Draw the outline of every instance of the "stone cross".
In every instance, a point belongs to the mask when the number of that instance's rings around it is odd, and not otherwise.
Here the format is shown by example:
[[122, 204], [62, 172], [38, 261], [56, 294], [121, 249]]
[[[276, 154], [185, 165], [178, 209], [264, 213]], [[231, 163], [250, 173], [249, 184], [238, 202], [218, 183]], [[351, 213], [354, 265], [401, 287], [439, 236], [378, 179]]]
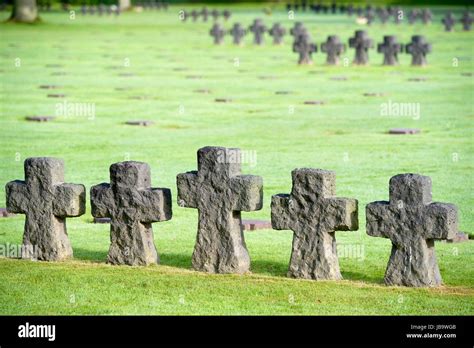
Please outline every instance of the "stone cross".
[[423, 9], [421, 16], [422, 20], [422, 21], [425, 25], [430, 23], [432, 20], [432, 12], [428, 9]]
[[73, 251], [67, 233], [66, 218], [80, 216], [85, 213], [85, 186], [78, 184], [64, 183], [64, 162], [60, 159], [44, 157], [27, 158], [24, 163], [25, 181], [13, 181], [6, 184], [6, 202], [8, 212], [13, 213], [26, 214], [26, 220], [24, 228], [23, 245], [33, 254], [22, 255], [22, 258], [29, 258], [47, 261], [55, 261], [62, 260], [72, 257]]
[[218, 19], [219, 15], [219, 11], [215, 9], [214, 8], [211, 12], [211, 16], [212, 16], [214, 21], [216, 21]]
[[435, 286], [440, 285], [442, 281], [435, 255], [434, 244], [434, 239], [452, 239], [458, 231], [457, 226], [457, 209], [455, 205], [443, 203], [432, 203], [431, 178], [415, 174], [401, 174], [390, 178], [389, 190], [390, 201], [372, 202], [366, 206], [366, 226], [367, 234], [371, 236], [389, 238], [392, 243], [392, 249], [384, 280], [386, 285], [399, 285], [419, 287], [424, 286]]
[[321, 51], [327, 53], [327, 57], [326, 62], [331, 65], [335, 65], [339, 64], [339, 57], [345, 50], [345, 46], [342, 42], [341, 44], [339, 37], [335, 35], [331, 35], [330, 37], [329, 35], [326, 42], [321, 44]]
[[286, 29], [279, 23], [275, 23], [271, 29], [270, 28], [269, 33], [273, 38], [273, 43], [276, 45], [282, 44], [284, 35], [286, 34]]
[[225, 31], [221, 26], [219, 23], [215, 23], [210, 31], [210, 35], [213, 36], [214, 40], [214, 44], [220, 44], [223, 42], [224, 34], [225, 36]]
[[378, 44], [377, 48], [378, 52], [384, 54], [384, 58], [383, 65], [398, 65], [398, 53], [402, 52], [403, 48], [403, 45], [399, 44], [395, 36], [390, 35], [388, 36], [384, 36], [383, 43]]
[[335, 230], [358, 230], [358, 203], [355, 199], [335, 197], [335, 172], [318, 169], [293, 169], [292, 176], [293, 185], [291, 194], [280, 194], [272, 196], [271, 207], [271, 213], [272, 227], [278, 230], [289, 229], [294, 232], [292, 252], [288, 276], [296, 278], [304, 278], [320, 280], [328, 279], [335, 280], [342, 279], [337, 255], [335, 234]]
[[309, 36], [306, 32], [303, 32], [298, 35], [293, 45], [293, 52], [299, 53], [298, 64], [312, 64], [311, 54], [317, 52], [317, 47], [311, 40]]
[[209, 12], [207, 8], [208, 7], [203, 7], [201, 11], [201, 14], [204, 22], [207, 22], [209, 14]]
[[407, 44], [405, 48], [406, 52], [412, 55], [412, 65], [417, 65], [422, 66], [427, 64], [426, 55], [432, 51], [432, 45], [426, 42], [423, 36], [416, 35], [412, 37], [411, 43]]
[[192, 18], [193, 22], [195, 22], [199, 16], [199, 12], [195, 10], [192, 10], [190, 13], [190, 14]]
[[230, 11], [226, 9], [226, 10], [223, 11], [222, 14], [226, 22], [230, 17], [231, 15], [231, 12]]
[[177, 174], [178, 206], [198, 209], [199, 219], [197, 238], [192, 260], [193, 267], [197, 270], [212, 273], [244, 273], [248, 271], [250, 266], [250, 260], [244, 239], [241, 221], [241, 211], [253, 211], [262, 209], [263, 189], [262, 177], [250, 175], [241, 175], [241, 154], [240, 149], [217, 147], [205, 147], [198, 150], [198, 171]]
[[388, 12], [386, 8], [382, 8], [378, 13], [380, 21], [384, 24], [388, 21], [390, 17], [390, 13]]
[[466, 11], [465, 13], [464, 11], [462, 18], [461, 16], [461, 21], [463, 24], [463, 30], [466, 31], [470, 31], [473, 21], [473, 17], [470, 12]]
[[402, 19], [402, 18], [401, 14], [403, 13], [401, 8], [399, 7], [394, 7], [392, 11], [393, 13], [394, 19], [394, 23], [396, 24], [400, 24]]
[[146, 265], [159, 262], [159, 258], [154, 244], [152, 222], [171, 220], [172, 214], [171, 191], [166, 188], [151, 188], [150, 166], [146, 163], [131, 161], [126, 161], [110, 165], [110, 184], [104, 183], [94, 186], [90, 189], [92, 215], [97, 218], [111, 218], [111, 243], [108, 255], [107, 262], [113, 264], [140, 265]]
[[266, 31], [266, 27], [263, 23], [261, 19], [255, 19], [253, 24], [249, 27], [249, 30], [254, 33], [254, 43], [258, 45], [259, 45], [263, 44], [263, 40], [265, 31]]
[[365, 16], [365, 17], [367, 21], [367, 25], [371, 25], [373, 22], [375, 18], [375, 15], [373, 10], [367, 10]]
[[412, 10], [411, 10], [408, 16], [409, 24], [414, 24], [416, 21], [420, 14], [419, 10], [418, 9], [414, 9]]
[[229, 32], [233, 37], [233, 43], [239, 45], [242, 43], [242, 38], [246, 35], [246, 31], [244, 27], [239, 23], [235, 23], [232, 28]]
[[349, 39], [349, 46], [355, 48], [356, 52], [355, 53], [354, 63], [359, 65], [363, 65], [368, 64], [368, 49], [373, 47], [373, 41], [368, 36], [366, 31], [362, 30], [357, 30], [354, 37]]
[[294, 26], [290, 30], [290, 34], [296, 39], [301, 32], [305, 31], [305, 30], [304, 26], [302, 22], [295, 22]]
[[452, 31], [455, 23], [456, 22], [452, 12], [448, 12], [442, 20], [442, 24], [443, 23], [445, 27], [445, 31]]

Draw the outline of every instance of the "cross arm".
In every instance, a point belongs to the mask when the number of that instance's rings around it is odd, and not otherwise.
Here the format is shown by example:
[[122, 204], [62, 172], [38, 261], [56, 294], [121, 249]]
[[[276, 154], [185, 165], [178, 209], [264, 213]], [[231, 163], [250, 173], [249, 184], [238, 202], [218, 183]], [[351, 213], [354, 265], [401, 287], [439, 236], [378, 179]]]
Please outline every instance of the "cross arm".
[[351, 231], [358, 230], [358, 202], [356, 199], [346, 198], [329, 198], [329, 204], [328, 206], [329, 210], [326, 215], [332, 219], [331, 224], [333, 224], [332, 228], [336, 230], [345, 231], [349, 230]]
[[290, 194], [278, 194], [272, 196], [271, 205], [271, 221], [273, 229], [280, 230], [291, 229], [290, 199]]
[[27, 186], [25, 182], [18, 180], [7, 183], [5, 188], [6, 194], [6, 205], [8, 212], [13, 213], [25, 213], [27, 209], [29, 199]]
[[389, 221], [393, 219], [390, 218], [390, 206], [389, 202], [385, 201], [379, 201], [370, 203], [366, 207], [366, 231], [369, 236], [389, 238], [388, 229], [394, 227], [389, 225]]
[[71, 184], [66, 183], [55, 186], [53, 206], [53, 212], [55, 216], [62, 217], [73, 217], [83, 215], [85, 212], [85, 208], [86, 194], [84, 185], [78, 184]]
[[170, 220], [172, 216], [172, 198], [170, 189], [166, 188], [154, 188], [141, 191], [141, 205], [141, 216], [140, 220], [145, 223], [157, 222]]
[[177, 197], [178, 205], [181, 207], [198, 208], [198, 200], [197, 196], [198, 188], [198, 176], [197, 171], [190, 171], [192, 172], [181, 173], [177, 175]]
[[115, 204], [112, 190], [109, 184], [104, 183], [97, 185], [93, 186], [90, 190], [91, 208], [91, 214], [95, 217], [100, 218], [111, 217], [111, 212]]
[[253, 175], [237, 175], [239, 176], [232, 177], [230, 181], [230, 185], [233, 196], [233, 209], [237, 211], [253, 211], [262, 209], [263, 193], [263, 182], [262, 177]]
[[440, 203], [435, 202], [426, 206], [424, 214], [425, 220], [425, 238], [430, 239], [453, 239], [458, 231], [458, 211], [456, 206], [452, 204]]

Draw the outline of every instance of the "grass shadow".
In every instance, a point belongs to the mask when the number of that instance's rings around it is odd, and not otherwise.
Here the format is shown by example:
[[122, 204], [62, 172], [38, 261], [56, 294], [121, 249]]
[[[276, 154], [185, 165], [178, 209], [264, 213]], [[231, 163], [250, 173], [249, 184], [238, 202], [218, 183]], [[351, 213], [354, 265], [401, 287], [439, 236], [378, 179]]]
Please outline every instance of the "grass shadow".
[[383, 276], [381, 277], [377, 277], [364, 273], [345, 271], [341, 271], [341, 272], [343, 279], [347, 280], [356, 281], [362, 281], [364, 282], [371, 283], [379, 285], [383, 285], [384, 283]]
[[86, 249], [78, 248], [74, 248], [73, 251], [73, 255], [74, 259], [91, 261], [96, 262], [103, 262], [105, 263], [107, 259], [108, 250], [106, 251], [93, 251]]

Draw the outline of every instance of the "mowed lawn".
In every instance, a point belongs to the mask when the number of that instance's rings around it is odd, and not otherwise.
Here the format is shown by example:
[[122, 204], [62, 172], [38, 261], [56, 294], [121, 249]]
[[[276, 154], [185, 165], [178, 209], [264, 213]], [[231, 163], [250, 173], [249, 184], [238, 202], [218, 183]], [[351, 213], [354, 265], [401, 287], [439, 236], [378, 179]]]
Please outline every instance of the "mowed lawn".
[[[74, 259], [66, 262], [38, 262], [0, 258], [0, 314], [346, 314], [423, 314], [474, 314], [474, 242], [455, 244], [436, 242], [436, 253], [445, 285], [433, 290], [383, 286], [383, 277], [391, 246], [390, 241], [365, 235], [365, 205], [371, 201], [388, 199], [388, 180], [393, 175], [410, 172], [431, 176], [434, 200], [458, 205], [461, 231], [474, 232], [473, 156], [473, 32], [462, 32], [458, 23], [455, 32], [444, 33], [437, 8], [431, 26], [376, 23], [367, 29], [344, 15], [297, 15], [295, 19], [305, 22], [318, 46], [329, 34], [337, 34], [345, 44], [356, 29], [365, 28], [377, 44], [384, 35], [395, 34], [401, 43], [408, 43], [413, 34], [422, 34], [434, 45], [425, 68], [410, 67], [410, 55], [401, 54], [399, 67], [382, 67], [382, 55], [370, 50], [370, 66], [324, 66], [325, 54], [315, 53], [313, 66], [297, 66], [289, 35], [282, 46], [273, 46], [268, 36], [263, 47], [254, 46], [249, 35], [242, 47], [233, 46], [228, 35], [223, 46], [214, 46], [208, 33], [212, 22], [179, 23], [177, 7], [171, 6], [168, 12], [125, 13], [117, 17], [80, 16], [70, 20], [68, 12], [43, 13], [41, 25], [0, 24], [0, 112], [0, 197], [5, 197], [4, 184], [15, 179], [23, 179], [23, 160], [32, 156], [53, 156], [65, 159], [67, 181], [91, 186], [109, 180], [108, 168], [112, 163], [130, 159], [150, 163], [153, 186], [172, 188], [174, 208], [172, 221], [154, 224], [155, 241], [162, 264], [148, 267], [109, 266], [105, 262], [109, 244], [109, 225], [91, 223], [89, 202], [85, 216], [67, 219], [68, 231], [74, 250]], [[191, 270], [191, 257], [197, 229], [197, 210], [181, 208], [176, 204], [176, 173], [197, 169], [196, 150], [205, 145], [233, 146], [257, 155], [257, 162], [243, 163], [243, 172], [264, 177], [264, 208], [260, 211], [242, 214], [244, 218], [270, 219], [270, 195], [291, 191], [291, 170], [302, 166], [336, 170], [338, 195], [359, 199], [359, 232], [337, 232], [343, 280], [339, 282], [286, 279], [292, 239], [292, 231], [261, 230], [244, 232], [252, 262], [250, 275], [209, 275]], [[263, 18], [268, 27], [277, 20], [289, 29], [293, 25], [282, 9], [268, 16], [256, 7], [231, 7], [233, 15], [225, 28], [238, 21], [248, 26], [255, 17]], [[0, 220], [0, 245], [21, 244], [24, 215]], [[381, 103], [418, 103], [420, 116], [386, 116], [381, 113]], [[58, 103], [93, 103], [96, 117], [58, 114]], [[421, 128], [418, 135], [387, 135], [388, 129], [399, 127]], [[23, 118], [34, 115], [59, 116], [51, 123], [30, 123]], [[134, 119], [153, 120], [155, 124], [149, 127], [126, 126], [123, 122]], [[39, 85], [58, 85], [58, 90], [39, 89]], [[343, 56], [352, 61], [354, 50], [350, 48]], [[230, 98], [232, 103], [216, 103], [215, 98]], [[311, 100], [324, 101], [324, 105], [304, 105]], [[65, 94], [66, 98], [48, 98], [47, 94]], [[367, 97], [362, 94], [380, 92], [380, 96]], [[9, 13], [1, 12], [2, 22]], [[209, 93], [195, 92], [207, 88]]]

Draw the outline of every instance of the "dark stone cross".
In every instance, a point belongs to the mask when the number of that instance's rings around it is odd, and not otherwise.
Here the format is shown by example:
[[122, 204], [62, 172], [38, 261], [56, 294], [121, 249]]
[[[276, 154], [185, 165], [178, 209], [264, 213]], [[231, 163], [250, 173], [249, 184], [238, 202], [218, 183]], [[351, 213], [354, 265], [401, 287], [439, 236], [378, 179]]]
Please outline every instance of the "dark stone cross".
[[367, 25], [371, 25], [375, 19], [375, 14], [373, 10], [368, 10], [365, 15], [365, 17], [367, 21]]
[[382, 23], [383, 24], [387, 23], [390, 17], [390, 13], [384, 8], [382, 8], [378, 13], [379, 18]]
[[432, 20], [432, 12], [428, 9], [423, 9], [422, 12], [421, 16], [423, 24], [429, 24]]
[[331, 35], [330, 37], [329, 35], [326, 42], [321, 44], [321, 51], [325, 53], [327, 53], [327, 57], [326, 62], [331, 65], [335, 65], [339, 64], [339, 60], [340, 54], [342, 54], [345, 50], [345, 45], [340, 41], [339, 37], [335, 35]]
[[233, 39], [233, 43], [239, 45], [242, 43], [242, 38], [246, 35], [246, 31], [244, 27], [239, 23], [235, 23], [232, 28], [229, 32], [232, 35]]
[[414, 9], [412, 10], [411, 10], [408, 16], [409, 24], [414, 24], [419, 16], [420, 16], [420, 13], [418, 9]]
[[435, 255], [434, 244], [434, 239], [452, 239], [458, 231], [457, 226], [457, 209], [455, 205], [443, 203], [432, 203], [431, 182], [430, 177], [414, 174], [400, 174], [391, 178], [389, 186], [390, 194], [390, 201], [372, 202], [366, 206], [366, 226], [367, 234], [371, 236], [389, 238], [392, 242], [392, 249], [384, 280], [386, 285], [398, 285], [419, 287], [424, 286], [439, 286], [442, 281]]
[[254, 35], [254, 43], [258, 45], [264, 44], [263, 43], [264, 34], [267, 28], [266, 27], [261, 19], [255, 19], [253, 24], [249, 27], [249, 29]]
[[309, 36], [306, 32], [301, 32], [296, 39], [293, 45], [293, 52], [299, 53], [298, 64], [312, 64], [312, 59], [311, 57], [312, 53], [317, 52], [317, 47], [311, 40]]
[[193, 22], [197, 22], [196, 21], [199, 16], [200, 15], [198, 11], [194, 10], [193, 9], [190, 13], [191, 19], [192, 17]]
[[219, 11], [215, 9], [214, 8], [211, 12], [211, 16], [212, 16], [214, 21], [216, 21], [218, 19], [219, 15]]
[[146, 163], [131, 161], [126, 161], [110, 165], [110, 184], [104, 183], [94, 186], [90, 189], [92, 215], [97, 218], [112, 218], [110, 227], [111, 239], [107, 262], [113, 264], [140, 265], [146, 265], [159, 262], [159, 257], [154, 244], [152, 223], [170, 220], [172, 215], [171, 191], [166, 188], [151, 188], [150, 166]]
[[230, 17], [231, 15], [231, 12], [230, 11], [226, 9], [226, 10], [223, 11], [222, 14], [226, 22]]
[[403, 48], [403, 45], [399, 44], [395, 36], [390, 35], [388, 36], [384, 36], [383, 43], [378, 44], [377, 51], [384, 54], [384, 58], [383, 65], [398, 65], [398, 53], [402, 52]]
[[442, 20], [442, 24], [443, 23], [445, 27], [445, 31], [452, 31], [456, 21], [452, 13], [453, 12], [448, 12]]
[[73, 251], [67, 233], [66, 218], [80, 216], [85, 213], [85, 186], [78, 184], [64, 183], [64, 162], [60, 159], [44, 157], [27, 158], [24, 163], [25, 181], [18, 180], [7, 183], [6, 188], [6, 196], [7, 210], [11, 213], [26, 214], [23, 239], [23, 245], [33, 254], [22, 255], [23, 258], [30, 258], [48, 261], [57, 261], [72, 257]]
[[270, 28], [269, 33], [273, 38], [273, 43], [277, 45], [282, 44], [284, 35], [286, 34], [286, 29], [279, 23], [275, 23], [271, 29]]
[[295, 22], [294, 27], [290, 29], [290, 33], [294, 38], [295, 39], [299, 36], [301, 32], [305, 31], [305, 30], [304, 26], [302, 22]]
[[473, 21], [473, 17], [470, 12], [466, 11], [465, 13], [464, 11], [462, 18], [461, 16], [461, 21], [463, 24], [463, 30], [466, 31], [470, 31]]
[[426, 54], [431, 52], [432, 48], [431, 44], [427, 43], [423, 36], [415, 35], [417, 36], [412, 36], [412, 41], [405, 46], [406, 53], [412, 54], [412, 65], [417, 65], [422, 66], [427, 64]]
[[223, 40], [225, 34], [225, 31], [220, 24], [216, 23], [215, 23], [210, 31], [210, 35], [214, 38], [214, 44], [220, 44], [224, 41]]
[[209, 12], [207, 8], [208, 7], [203, 7], [201, 11], [202, 18], [204, 22], [207, 22], [209, 14]]
[[241, 223], [241, 211], [253, 211], [262, 209], [263, 189], [262, 177], [250, 175], [241, 175], [241, 153], [239, 149], [216, 147], [205, 147], [198, 150], [198, 171], [177, 174], [178, 204], [182, 207], [198, 208], [199, 217], [198, 232], [192, 262], [194, 269], [211, 273], [244, 273], [248, 271], [250, 266], [250, 260], [244, 239]]
[[278, 230], [291, 229], [294, 233], [291, 259], [289, 267], [288, 276], [296, 278], [304, 278], [320, 280], [328, 279], [335, 280], [342, 279], [337, 254], [335, 230], [358, 230], [358, 202], [354, 199], [336, 197], [335, 186], [335, 172], [318, 169], [304, 169], [295, 169], [292, 173], [292, 194], [280, 194], [272, 196], [271, 207], [271, 213], [272, 227]]
[[356, 49], [354, 63], [359, 65], [363, 65], [368, 64], [368, 49], [373, 47], [373, 41], [368, 36], [367, 32], [363, 30], [357, 30], [354, 37], [349, 39], [349, 46]]

